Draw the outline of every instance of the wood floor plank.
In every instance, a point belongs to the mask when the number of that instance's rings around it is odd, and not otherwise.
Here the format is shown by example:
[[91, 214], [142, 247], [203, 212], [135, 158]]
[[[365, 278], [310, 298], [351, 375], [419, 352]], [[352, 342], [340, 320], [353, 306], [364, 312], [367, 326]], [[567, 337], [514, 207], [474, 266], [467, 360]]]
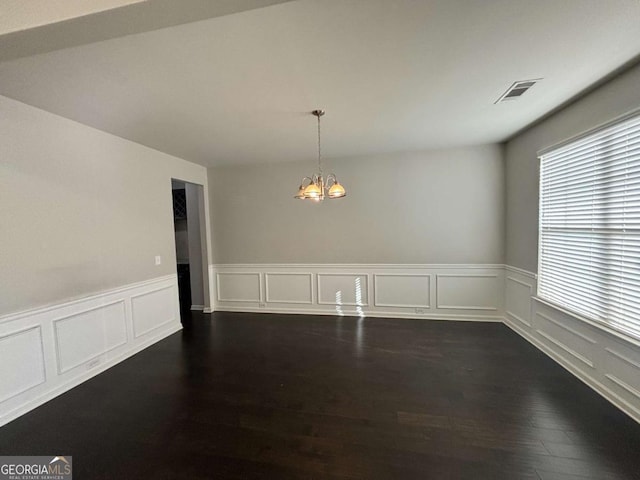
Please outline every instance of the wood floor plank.
[[640, 426], [503, 325], [460, 322], [255, 314], [186, 312], [184, 329], [0, 429], [0, 455], [72, 454], [78, 479], [136, 478], [197, 479], [334, 479], [607, 480], [640, 479]]

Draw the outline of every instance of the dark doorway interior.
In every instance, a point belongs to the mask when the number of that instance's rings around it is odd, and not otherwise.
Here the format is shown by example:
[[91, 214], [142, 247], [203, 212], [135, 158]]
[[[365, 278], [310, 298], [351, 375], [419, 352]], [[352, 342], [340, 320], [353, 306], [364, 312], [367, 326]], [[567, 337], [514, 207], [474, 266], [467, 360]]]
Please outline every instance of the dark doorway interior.
[[205, 307], [205, 290], [207, 270], [208, 269], [206, 249], [206, 228], [203, 186], [175, 179], [172, 179], [173, 211], [176, 255], [179, 295], [181, 312], [190, 311], [202, 311]]
[[184, 185], [176, 184], [172, 190], [173, 198], [174, 231], [175, 235], [177, 270], [179, 295], [180, 309], [182, 313], [191, 309], [191, 295], [190, 272], [189, 260], [187, 210], [186, 191]]

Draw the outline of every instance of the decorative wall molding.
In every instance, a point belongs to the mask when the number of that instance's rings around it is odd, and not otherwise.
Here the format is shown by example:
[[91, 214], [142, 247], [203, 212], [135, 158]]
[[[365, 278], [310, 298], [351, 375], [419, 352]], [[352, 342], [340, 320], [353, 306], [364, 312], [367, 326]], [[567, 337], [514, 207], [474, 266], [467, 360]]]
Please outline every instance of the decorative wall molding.
[[[121, 299], [107, 304], [94, 307], [52, 320], [54, 333], [57, 369], [57, 374], [62, 374], [126, 344], [128, 340], [126, 324], [125, 300]], [[78, 337], [82, 338], [83, 342], [77, 342]]]
[[606, 378], [629, 393], [638, 405], [640, 405], [640, 356], [636, 350], [629, 346], [618, 343], [605, 348], [604, 369]]
[[527, 277], [531, 278], [529, 279], [537, 280], [537, 274], [529, 271], [508, 265], [504, 265], [505, 271], [514, 273]]
[[[503, 282], [499, 281], [499, 274], [459, 273], [447, 273], [445, 274], [436, 274], [436, 306], [438, 309], [453, 310], [483, 310], [498, 311], [498, 300], [502, 295]], [[475, 305], [483, 300], [488, 301], [488, 305]], [[459, 305], [455, 304], [456, 298]], [[445, 298], [452, 301], [445, 301]]]
[[0, 363], [3, 367], [3, 380], [0, 384], [0, 404], [20, 395], [46, 382], [46, 374], [44, 360], [44, 352], [42, 340], [42, 329], [40, 325], [35, 325], [0, 335]]
[[316, 295], [318, 305], [352, 306], [356, 307], [369, 306], [368, 297], [369, 276], [365, 273], [353, 273], [344, 271], [331, 273], [321, 272], [315, 274], [317, 282]]
[[[314, 270], [314, 271], [326, 269], [347, 270], [351, 271], [356, 270], [374, 270], [387, 271], [400, 270], [404, 271], [419, 270], [471, 270], [476, 269], [489, 270], [497, 268], [502, 269], [506, 267], [504, 264], [363, 264], [332, 264], [324, 263], [320, 264], [284, 263], [272, 264], [274, 263], [263, 264], [235, 263], [233, 264], [212, 264], [208, 267], [217, 271], [253, 269], [258, 269], [264, 271], [271, 269], [278, 270], [282, 269], [287, 270]], [[508, 267], [515, 270], [524, 271], [513, 267]], [[532, 272], [526, 272], [531, 275], [536, 276]]]
[[177, 274], [171, 274], [150, 279], [121, 286], [101, 292], [95, 292], [85, 296], [78, 296], [65, 299], [59, 303], [48, 304], [33, 308], [0, 316], [0, 325], [6, 322], [11, 322], [26, 317], [37, 315], [44, 314], [52, 310], [60, 310], [66, 307], [72, 306], [80, 302], [88, 302], [95, 299], [102, 298], [106, 295], [116, 295], [120, 293], [126, 292], [134, 288], [142, 288], [148, 285], [156, 285], [159, 281], [173, 278], [177, 280]]
[[534, 295], [533, 286], [525, 281], [520, 280], [507, 272], [505, 282], [505, 315], [511, 317], [522, 323], [525, 327], [532, 328], [530, 320], [531, 316], [531, 299]]
[[635, 341], [622, 339], [620, 333], [613, 333], [592, 322], [588, 322], [562, 308], [558, 308], [535, 297], [536, 289], [536, 277], [533, 273], [505, 266], [505, 324], [554, 360], [598, 393], [640, 423], [640, 349]]
[[[313, 274], [309, 273], [283, 272], [265, 272], [265, 297], [267, 303], [302, 304], [314, 304]], [[286, 292], [283, 296], [283, 291]]]
[[532, 298], [534, 304], [539, 304], [548, 307], [557, 312], [563, 313], [571, 318], [579, 321], [583, 324], [588, 325], [593, 327], [595, 331], [599, 331], [620, 339], [626, 344], [634, 345], [636, 348], [640, 348], [640, 338], [634, 337], [626, 333], [611, 327], [604, 322], [596, 320], [577, 314], [562, 306], [551, 302], [543, 298], [534, 295]]
[[577, 352], [560, 341], [540, 329], [536, 329], [537, 333], [551, 343], [587, 366], [591, 368], [595, 368], [594, 364], [586, 357]]
[[[262, 282], [263, 274], [259, 272], [216, 272], [216, 289], [217, 295], [216, 302], [262, 302]], [[256, 279], [258, 283], [254, 284], [246, 279], [251, 276]], [[226, 297], [224, 291], [228, 294]]]
[[63, 393], [182, 328], [179, 318], [177, 275], [168, 275], [53, 305], [0, 317], [0, 395], [0, 426]]
[[604, 349], [607, 353], [619, 359], [633, 367], [637, 369], [639, 374], [640, 374], [640, 361], [636, 361], [608, 347]]
[[[432, 275], [423, 273], [383, 273], [373, 275], [374, 283], [374, 305], [377, 307], [389, 307], [408, 308], [431, 309], [431, 281]], [[384, 282], [392, 282], [401, 283], [394, 288], [389, 285], [385, 287]], [[394, 301], [393, 299], [387, 300], [385, 294], [393, 296], [395, 295], [397, 299]], [[420, 280], [427, 281], [420, 286]]]
[[588, 343], [593, 344], [597, 344], [597, 341], [584, 333], [558, 321], [551, 317], [540, 312], [536, 312], [536, 316], [544, 319], [550, 323], [567, 332], [574, 336], [579, 338]]
[[[215, 283], [218, 294], [213, 303], [214, 311], [229, 311], [384, 317], [397, 318], [421, 318], [487, 321], [503, 321], [503, 299], [504, 265], [457, 265], [351, 264], [219, 264], [210, 266], [209, 273], [211, 281]], [[450, 281], [446, 286], [445, 294], [455, 301], [440, 308], [431, 300], [437, 298], [436, 283], [431, 280], [447, 275]], [[234, 281], [237, 275], [252, 275], [254, 279], [251, 283]], [[476, 305], [478, 298], [486, 303]]]
[[175, 285], [167, 285], [130, 296], [134, 337], [138, 338], [145, 335], [170, 323], [179, 323], [179, 308], [174, 293], [175, 289]]
[[637, 389], [631, 386], [616, 376], [612, 374], [606, 374], [605, 377], [627, 391], [634, 396], [640, 401], [640, 391]]

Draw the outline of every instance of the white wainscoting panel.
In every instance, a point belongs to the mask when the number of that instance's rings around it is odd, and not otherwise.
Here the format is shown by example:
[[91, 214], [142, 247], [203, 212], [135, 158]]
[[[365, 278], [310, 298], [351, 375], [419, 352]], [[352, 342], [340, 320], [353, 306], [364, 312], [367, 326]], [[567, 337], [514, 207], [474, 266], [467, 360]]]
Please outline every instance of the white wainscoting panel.
[[610, 341], [605, 348], [603, 371], [608, 386], [618, 394], [624, 401], [633, 406], [640, 412], [640, 345], [634, 348], [630, 345], [625, 345], [618, 341]]
[[532, 273], [506, 266], [505, 287], [505, 323], [511, 328], [634, 419], [640, 423], [640, 341], [631, 338], [573, 314], [536, 297], [536, 276]]
[[34, 326], [20, 331], [4, 334], [0, 338], [0, 386], [0, 403], [17, 396], [45, 382], [44, 356], [42, 343], [41, 326]]
[[594, 362], [590, 359], [594, 358], [594, 351], [593, 347], [596, 343], [596, 340], [589, 336], [585, 332], [575, 328], [565, 322], [560, 318], [549, 315], [540, 311], [536, 311], [534, 319], [534, 324], [535, 332], [556, 347], [559, 354], [563, 356], [569, 361], [581, 363], [575, 366], [581, 368], [585, 367], [594, 368]]
[[127, 328], [126, 323], [125, 300], [121, 299], [109, 305], [98, 306], [85, 311], [59, 318], [53, 320], [57, 357], [57, 371], [61, 374], [66, 372], [127, 343]]
[[318, 303], [323, 305], [368, 306], [368, 278], [366, 274], [352, 273], [317, 273], [317, 279]]
[[174, 274], [125, 286], [58, 304], [0, 317], [0, 426], [35, 408], [182, 328], [179, 319], [177, 276]]
[[430, 294], [431, 274], [413, 274], [407, 273], [403, 274], [391, 273], [374, 275], [374, 304], [378, 307], [409, 307], [425, 309], [430, 308]]
[[[400, 265], [378, 264], [226, 264], [210, 266], [209, 276], [217, 292], [212, 304], [217, 311], [261, 312], [406, 318], [425, 318], [482, 321], [503, 321], [504, 265]], [[450, 303], [439, 309], [432, 300], [436, 298], [436, 277], [448, 276], [441, 295]]]
[[310, 273], [294, 273], [290, 272], [286, 273], [281, 272], [277, 273], [265, 273], [266, 303], [313, 304], [313, 275]]
[[499, 274], [454, 273], [450, 274], [436, 274], [436, 296], [437, 308], [441, 309], [466, 310], [488, 310], [497, 311], [502, 293], [503, 283]]
[[261, 273], [251, 272], [225, 272], [223, 273], [217, 273], [216, 286], [217, 284], [217, 302], [262, 302]]
[[151, 291], [138, 294], [132, 296], [131, 300], [134, 335], [137, 338], [147, 334], [170, 323], [175, 323], [177, 319], [177, 314], [178, 308], [174, 286], [165, 286]]
[[511, 272], [507, 272], [505, 279], [505, 314], [509, 317], [521, 323], [525, 327], [531, 327], [531, 306], [532, 298], [534, 294], [533, 287], [528, 281], [519, 279]]

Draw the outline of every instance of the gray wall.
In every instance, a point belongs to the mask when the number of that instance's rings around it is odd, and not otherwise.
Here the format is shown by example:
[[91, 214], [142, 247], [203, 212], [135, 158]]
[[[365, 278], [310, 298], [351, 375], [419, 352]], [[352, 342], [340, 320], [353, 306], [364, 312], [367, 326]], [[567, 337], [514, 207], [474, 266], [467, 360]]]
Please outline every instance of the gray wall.
[[[206, 168], [196, 165], [0, 96], [0, 258], [0, 315], [51, 303], [172, 273], [176, 267], [172, 213], [171, 176], [206, 185]], [[154, 255], [162, 255], [162, 265], [154, 266]]]
[[634, 109], [640, 108], [640, 65], [618, 77], [508, 142], [506, 146], [506, 264], [534, 272], [537, 271], [538, 208], [538, 151], [611, 120]]
[[501, 148], [495, 144], [460, 149], [387, 155], [326, 161], [325, 172], [334, 171], [347, 189], [348, 196], [340, 200], [326, 200], [321, 205], [293, 199], [302, 176], [314, 173], [315, 165], [310, 162], [238, 167], [209, 168], [211, 217], [215, 263], [503, 263], [504, 175]]

